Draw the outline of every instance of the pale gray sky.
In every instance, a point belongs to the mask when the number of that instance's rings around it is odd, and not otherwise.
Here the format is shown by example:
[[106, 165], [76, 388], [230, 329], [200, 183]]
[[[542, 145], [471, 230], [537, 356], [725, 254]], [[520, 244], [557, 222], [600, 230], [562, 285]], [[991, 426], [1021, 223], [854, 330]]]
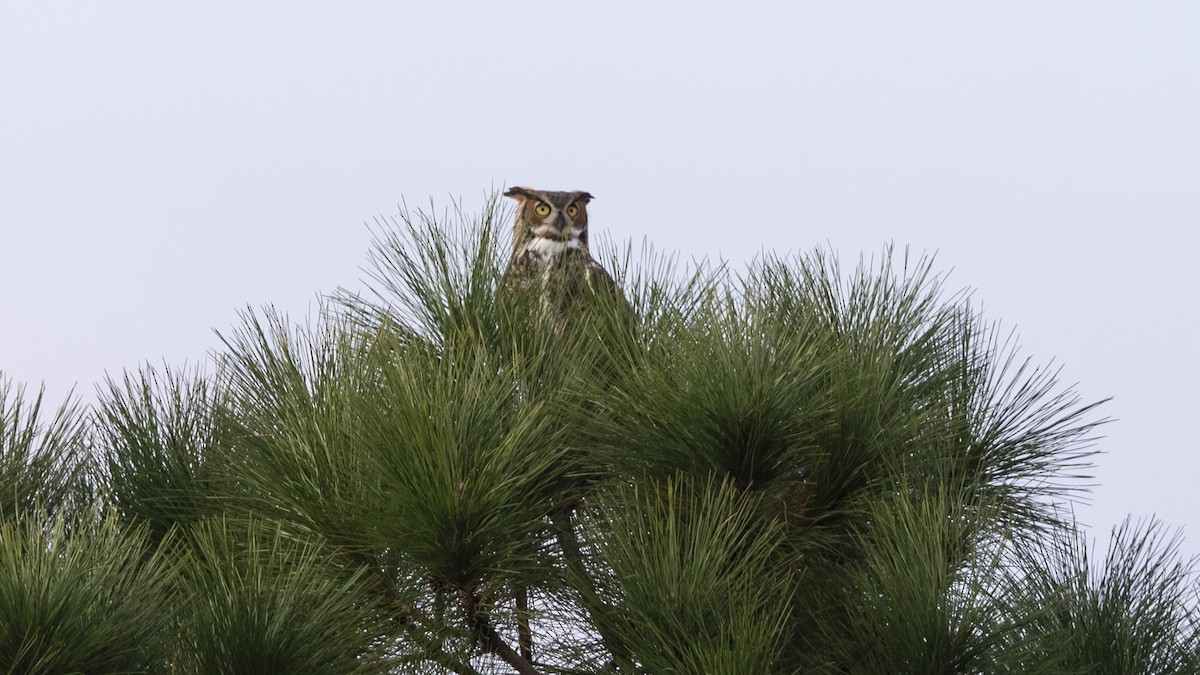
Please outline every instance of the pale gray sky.
[[799, 251], [828, 243], [850, 264], [889, 241], [936, 254], [951, 288], [971, 287], [988, 316], [1018, 328], [1025, 351], [1044, 363], [1055, 358], [1088, 401], [1111, 396], [1093, 505], [1076, 511], [1101, 539], [1125, 514], [1154, 515], [1188, 530], [1187, 553], [1200, 553], [1199, 443], [1188, 429], [1200, 412], [1196, 261], [1200, 233], [1200, 2], [631, 3], [7, 2], [0, 6], [0, 370], [60, 400], [74, 383], [90, 399], [95, 382], [144, 362], [195, 363], [219, 345], [211, 330], [233, 326], [239, 308], [271, 303], [300, 318], [318, 293], [358, 284], [371, 237], [363, 223], [410, 205], [459, 197], [473, 211], [490, 189], [506, 184], [592, 191], [592, 229], [691, 257], [726, 257], [737, 269], [760, 250]]

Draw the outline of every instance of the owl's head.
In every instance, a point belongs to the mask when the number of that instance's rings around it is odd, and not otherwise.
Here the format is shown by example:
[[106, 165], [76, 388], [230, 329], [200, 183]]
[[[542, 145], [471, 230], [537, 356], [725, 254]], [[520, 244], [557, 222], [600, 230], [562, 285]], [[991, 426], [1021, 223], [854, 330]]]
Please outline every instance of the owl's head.
[[524, 250], [537, 252], [545, 259], [576, 249], [586, 250], [588, 245], [587, 216], [587, 204], [593, 197], [589, 193], [581, 191], [562, 192], [537, 190], [524, 187], [513, 187], [503, 194], [518, 201], [514, 235], [514, 250], [518, 253]]

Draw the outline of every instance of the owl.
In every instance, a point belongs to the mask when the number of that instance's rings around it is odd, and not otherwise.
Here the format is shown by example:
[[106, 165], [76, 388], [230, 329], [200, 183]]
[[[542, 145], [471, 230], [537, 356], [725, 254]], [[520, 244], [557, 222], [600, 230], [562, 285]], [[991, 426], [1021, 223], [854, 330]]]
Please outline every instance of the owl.
[[600, 295], [601, 303], [612, 302], [624, 312], [628, 312], [628, 305], [620, 288], [605, 269], [591, 256], [588, 244], [588, 221], [587, 206], [593, 195], [582, 191], [562, 192], [537, 190], [524, 187], [514, 187], [503, 193], [519, 202], [514, 224], [513, 255], [504, 283], [509, 289], [536, 294], [544, 307], [557, 322], [565, 321], [581, 303], [593, 303]]

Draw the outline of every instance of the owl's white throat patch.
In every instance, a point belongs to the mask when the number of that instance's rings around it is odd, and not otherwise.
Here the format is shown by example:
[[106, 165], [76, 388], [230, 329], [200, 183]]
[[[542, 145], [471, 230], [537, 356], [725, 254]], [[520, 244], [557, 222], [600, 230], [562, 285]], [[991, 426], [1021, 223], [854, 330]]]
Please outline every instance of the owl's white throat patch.
[[581, 243], [579, 239], [573, 238], [565, 242], [556, 239], [544, 237], [535, 237], [526, 244], [526, 251], [531, 252], [537, 255], [544, 261], [566, 254], [568, 251], [581, 248]]

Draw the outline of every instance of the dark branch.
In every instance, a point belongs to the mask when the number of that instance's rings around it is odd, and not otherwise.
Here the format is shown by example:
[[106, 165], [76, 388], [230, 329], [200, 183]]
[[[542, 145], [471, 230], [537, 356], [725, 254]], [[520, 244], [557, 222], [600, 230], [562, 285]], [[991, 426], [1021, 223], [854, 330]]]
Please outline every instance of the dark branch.
[[486, 614], [478, 610], [478, 598], [470, 588], [460, 586], [458, 590], [459, 602], [469, 627], [476, 631], [484, 648], [489, 652], [498, 656], [512, 667], [517, 670], [520, 675], [541, 675], [533, 666], [529, 659], [524, 658], [508, 645], [495, 630]]
[[[551, 514], [551, 519], [555, 527], [557, 538], [569, 571], [585, 587], [581, 590], [588, 600], [598, 602], [600, 597], [584, 564], [584, 557], [570, 511], [560, 510]], [[604, 622], [592, 621], [593, 625], [598, 631], [605, 646], [616, 661], [626, 663], [630, 656], [620, 647], [621, 643], [610, 635], [605, 635]]]
[[518, 645], [522, 657], [528, 661], [533, 662], [533, 638], [529, 623], [530, 616], [529, 607], [528, 588], [522, 584], [517, 590], [515, 599], [518, 631]]

